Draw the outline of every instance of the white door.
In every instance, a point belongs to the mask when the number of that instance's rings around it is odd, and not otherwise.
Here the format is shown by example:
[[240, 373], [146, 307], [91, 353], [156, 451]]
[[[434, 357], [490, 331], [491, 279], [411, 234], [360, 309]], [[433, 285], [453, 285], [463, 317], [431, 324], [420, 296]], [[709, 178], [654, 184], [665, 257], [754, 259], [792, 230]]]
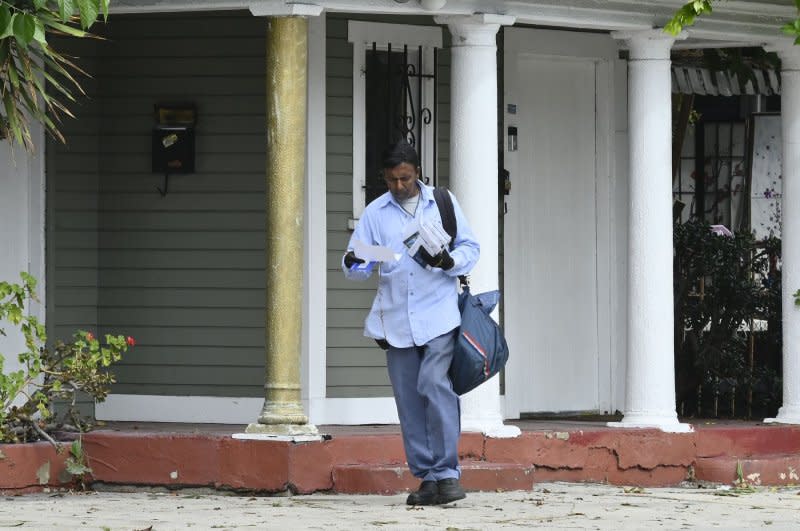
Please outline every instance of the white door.
[[[510, 417], [532, 412], [579, 412], [598, 411], [607, 400], [600, 395], [609, 388], [609, 366], [602, 353], [598, 314], [598, 157], [598, 130], [597, 81], [600, 62], [594, 58], [537, 55], [530, 40], [524, 38], [506, 49], [505, 76], [505, 167], [511, 171], [511, 192], [506, 198], [508, 209], [504, 219], [504, 269], [505, 329], [511, 352], [506, 378], [506, 414]], [[517, 127], [517, 151], [509, 151], [508, 127]]]

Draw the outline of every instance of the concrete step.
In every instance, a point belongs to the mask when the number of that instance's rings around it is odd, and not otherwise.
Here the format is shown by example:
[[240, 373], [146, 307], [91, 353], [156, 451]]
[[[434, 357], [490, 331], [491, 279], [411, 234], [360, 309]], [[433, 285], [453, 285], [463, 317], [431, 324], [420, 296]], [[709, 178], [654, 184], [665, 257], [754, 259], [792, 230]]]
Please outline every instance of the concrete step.
[[[359, 494], [357, 493], [392, 494], [416, 490], [421, 482], [411, 474], [406, 465], [356, 464], [352, 465], [337, 465], [333, 467], [333, 490], [339, 493]], [[512, 463], [492, 463], [480, 461], [461, 461], [462, 473], [461, 483], [467, 491], [530, 490], [533, 486], [533, 467]]]
[[[750, 485], [757, 486], [761, 485], [772, 486], [800, 485], [800, 454], [762, 454], [762, 455], [742, 457], [730, 456], [722, 456], [698, 458], [695, 464], [695, 477], [699, 480], [727, 484], [737, 483], [740, 479]], [[739, 464], [741, 464], [741, 479], [738, 472]]]
[[737, 456], [743, 456], [777, 454], [784, 454], [788, 455], [800, 453], [800, 426], [775, 424], [765, 425], [758, 423], [717, 424], [709, 423], [696, 425], [696, 457], [712, 457], [724, 455]]

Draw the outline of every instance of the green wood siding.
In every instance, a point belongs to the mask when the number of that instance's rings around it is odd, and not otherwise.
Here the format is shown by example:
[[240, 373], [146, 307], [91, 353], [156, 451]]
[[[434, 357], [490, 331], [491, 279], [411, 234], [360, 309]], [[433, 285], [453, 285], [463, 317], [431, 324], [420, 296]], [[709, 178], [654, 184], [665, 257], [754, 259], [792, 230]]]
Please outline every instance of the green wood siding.
[[[76, 120], [65, 118], [60, 129], [69, 142], [65, 145], [48, 138], [46, 163], [47, 193], [47, 236], [46, 244], [48, 280], [47, 332], [51, 346], [57, 340], [69, 341], [78, 329], [96, 332], [98, 323], [98, 250], [97, 246], [99, 181], [98, 146], [100, 141], [99, 126], [102, 119], [102, 108], [98, 101], [99, 85], [97, 78], [87, 78], [79, 75], [78, 78], [88, 97], [77, 105], [73, 105], [73, 111], [80, 119]], [[77, 64], [87, 72], [95, 72], [101, 63], [97, 41], [87, 40], [80, 42], [74, 40], [54, 39], [54, 45], [60, 49], [67, 47], [77, 56]], [[93, 416], [94, 402], [84, 395], [80, 395], [76, 404], [81, 414]], [[56, 407], [59, 412], [65, 405], [58, 403]], [[53, 167], [59, 163], [62, 167], [56, 172]]]
[[[327, 396], [336, 398], [357, 397], [391, 396], [392, 392], [386, 369], [385, 355], [372, 340], [363, 337], [363, 323], [372, 303], [376, 285], [375, 279], [362, 283], [347, 281], [341, 271], [340, 260], [351, 234], [346, 222], [352, 217], [352, 118], [353, 54], [352, 45], [347, 42], [348, 21], [357, 17], [328, 14], [327, 25], [327, 220], [328, 225], [327, 252]], [[439, 183], [446, 186], [448, 182], [449, 133], [449, 53], [446, 48], [439, 53], [438, 100], [438, 137]], [[356, 19], [404, 24], [433, 25], [432, 19], [427, 17], [365, 17]], [[443, 33], [446, 47], [448, 35], [446, 29]]]
[[[117, 15], [102, 31], [109, 40], [95, 44], [100, 59], [87, 68], [95, 78], [96, 96], [78, 109], [79, 120], [67, 123], [79, 132], [70, 134], [68, 148], [58, 149], [52, 166], [57, 179], [55, 253], [55, 322], [62, 338], [79, 326], [105, 333], [126, 333], [136, 338], [138, 344], [115, 369], [118, 381], [114, 393], [229, 396], [262, 396], [264, 379], [265, 73], [266, 20], [246, 13], [226, 12], [201, 14]], [[192, 102], [197, 106], [196, 174], [170, 176], [169, 194], [162, 198], [155, 187], [163, 186], [163, 176], [151, 173], [151, 135], [155, 103]], [[95, 119], [87, 122], [85, 108], [93, 108]], [[68, 46], [85, 47], [85, 42], [70, 41]]]

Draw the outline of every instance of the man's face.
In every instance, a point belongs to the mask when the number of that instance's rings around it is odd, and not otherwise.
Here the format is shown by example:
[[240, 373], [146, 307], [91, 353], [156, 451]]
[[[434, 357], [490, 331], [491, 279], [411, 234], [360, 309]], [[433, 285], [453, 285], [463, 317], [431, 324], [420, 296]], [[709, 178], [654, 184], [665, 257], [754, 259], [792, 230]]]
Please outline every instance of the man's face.
[[419, 191], [417, 185], [417, 181], [419, 173], [417, 168], [408, 163], [402, 163], [392, 168], [388, 168], [384, 169], [384, 178], [388, 188], [395, 200], [399, 202], [410, 198], [416, 196]]

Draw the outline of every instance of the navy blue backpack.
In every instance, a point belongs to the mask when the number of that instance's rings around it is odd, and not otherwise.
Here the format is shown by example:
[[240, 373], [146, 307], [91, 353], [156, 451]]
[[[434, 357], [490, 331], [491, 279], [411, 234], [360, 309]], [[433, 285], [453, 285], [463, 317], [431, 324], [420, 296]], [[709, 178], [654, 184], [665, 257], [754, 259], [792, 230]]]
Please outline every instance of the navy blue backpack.
[[[461, 324], [456, 341], [453, 359], [449, 371], [454, 391], [459, 395], [465, 394], [492, 377], [505, 366], [509, 355], [508, 345], [499, 326], [490, 315], [499, 301], [500, 293], [496, 290], [475, 295], [471, 294], [466, 276], [459, 276], [462, 292], [459, 296], [458, 304], [461, 315]], [[457, 226], [452, 199], [445, 188], [435, 188], [434, 194], [445, 231], [452, 237], [451, 249], [457, 233]]]

